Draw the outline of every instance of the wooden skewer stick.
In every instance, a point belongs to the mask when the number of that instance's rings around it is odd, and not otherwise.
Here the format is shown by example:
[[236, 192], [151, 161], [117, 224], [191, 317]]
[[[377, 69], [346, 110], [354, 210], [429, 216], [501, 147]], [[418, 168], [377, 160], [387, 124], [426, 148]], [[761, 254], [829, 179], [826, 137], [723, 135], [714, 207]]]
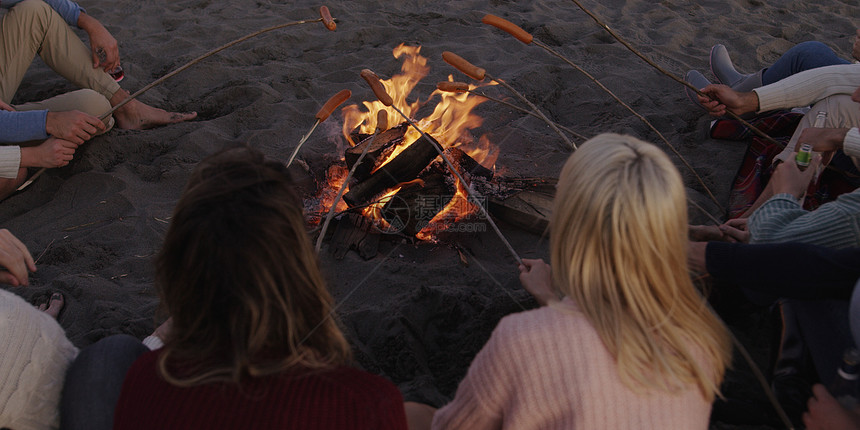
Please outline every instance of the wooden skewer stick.
[[[330, 31], [334, 30], [326, 20], [326, 12], [330, 19], [330, 14], [327, 7], [322, 6], [320, 12], [323, 17], [312, 20], [302, 20], [278, 25], [259, 30], [216, 48], [190, 61], [184, 65], [172, 71], [134, 93], [113, 107], [99, 118], [104, 121], [118, 109], [139, 96], [168, 79], [207, 58], [217, 53], [234, 45], [267, 32], [287, 27], [310, 23], [323, 22]], [[31, 184], [42, 174], [46, 171], [46, 168], [42, 168], [27, 181], [17, 188], [17, 192], [23, 190]], [[325, 13], [322, 11], [325, 7]], [[332, 23], [336, 20], [332, 19]]]
[[315, 246], [316, 252], [320, 251], [322, 242], [329, 224], [335, 213], [337, 206], [357, 168], [360, 165], [370, 148], [374, 143], [378, 134], [388, 129], [387, 118], [387, 111], [381, 109], [377, 115], [377, 126], [373, 134], [370, 138], [370, 143], [366, 145], [362, 152], [350, 169], [333, 202], [327, 214]]
[[482, 68], [478, 68], [461, 57], [451, 52], [445, 51], [442, 55], [444, 61], [456, 68], [468, 76], [478, 81], [482, 81], [485, 77], [496, 82], [504, 87], [526, 104], [546, 122], [565, 142], [571, 149], [576, 150], [577, 146], [563, 133], [556, 126], [554, 122], [550, 120], [532, 103], [524, 96], [504, 81], [493, 77]]
[[[667, 71], [645, 56], [628, 43], [612, 30], [595, 15], [585, 8], [581, 3], [576, 0], [572, 0], [580, 9], [591, 17], [597, 24], [603, 28], [612, 36], [636, 55], [663, 74], [692, 90], [697, 94], [704, 97], [709, 97], [691, 84], [671, 73]], [[785, 146], [784, 145], [760, 130], [736, 114], [727, 109], [726, 112], [729, 116], [743, 124], [756, 134], [781, 148]]]
[[[467, 183], [463, 177], [444, 152], [437, 144], [432, 145], [444, 161], [450, 170], [457, 178], [466, 190], [469, 198], [471, 198], [493, 229], [515, 259], [518, 264], [522, 264], [522, 260], [508, 240], [507, 240], [477, 197], [477, 192], [472, 189], [471, 184]], [[384, 104], [394, 109], [411, 126], [420, 133], [423, 138], [432, 143], [433, 141], [421, 128], [398, 108], [392, 104], [392, 100], [379, 81], [379, 77], [373, 72], [365, 68], [362, 72], [362, 76], [370, 85], [377, 98]]]
[[721, 211], [725, 211], [722, 206], [700, 176], [692, 166], [668, 140], [645, 117], [641, 115], [617, 96], [592, 75], [570, 60], [548, 46], [538, 40], [531, 38], [525, 38], [523, 34], [531, 36], [530, 34], [518, 26], [504, 19], [491, 15], [486, 15], [481, 21], [487, 24], [492, 25], [515, 36], [519, 40], [527, 44], [533, 43], [542, 48], [548, 52], [564, 61], [588, 78], [630, 112], [639, 119], [660, 138], [692, 173], [711, 199]]
[[[539, 114], [508, 102], [488, 95], [482, 92], [468, 89], [469, 84], [461, 82], [454, 82], [442, 81], [437, 84], [437, 89], [441, 91], [452, 92], [466, 92], [495, 102], [509, 107], [541, 120], [544, 120]], [[575, 137], [581, 140], [587, 140], [586, 137], [560, 124], [554, 123], [558, 128], [565, 131]]]
[[332, 96], [323, 106], [318, 112], [315, 117], [316, 121], [307, 134], [303, 136], [291, 155], [286, 165], [289, 168], [303, 144], [307, 141], [318, 125], [327, 119], [334, 110], [351, 96], [351, 91], [347, 89], [344, 89]]

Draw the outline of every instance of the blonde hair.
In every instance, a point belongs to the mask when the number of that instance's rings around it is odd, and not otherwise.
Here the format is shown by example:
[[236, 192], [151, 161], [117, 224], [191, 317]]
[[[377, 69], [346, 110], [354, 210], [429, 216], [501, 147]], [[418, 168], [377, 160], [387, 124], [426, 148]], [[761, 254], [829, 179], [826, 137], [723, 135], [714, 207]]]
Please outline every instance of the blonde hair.
[[281, 163], [266, 160], [261, 153], [247, 148], [237, 148], [218, 153], [204, 160], [196, 167], [176, 207], [161, 250], [156, 260], [156, 284], [164, 306], [173, 319], [172, 328], [158, 361], [159, 370], [166, 381], [179, 387], [218, 381], [242, 382], [246, 378], [275, 374], [296, 369], [306, 370], [325, 369], [347, 364], [351, 358], [350, 348], [336, 322], [332, 298], [327, 289], [315, 253], [305, 230], [301, 201], [286, 169]]
[[[684, 186], [677, 170], [666, 155], [656, 147], [632, 137], [614, 134], [601, 134], [584, 143], [566, 162], [559, 180], [551, 221], [551, 259], [554, 285], [575, 301], [594, 327], [608, 350], [617, 360], [621, 380], [632, 389], [655, 387], [671, 391], [685, 384], [695, 384], [707, 400], [713, 400], [731, 360], [730, 338], [727, 329], [706, 305], [705, 300], [695, 289], [689, 276], [686, 254], [687, 211]], [[712, 365], [702, 366], [699, 359], [712, 360]]]

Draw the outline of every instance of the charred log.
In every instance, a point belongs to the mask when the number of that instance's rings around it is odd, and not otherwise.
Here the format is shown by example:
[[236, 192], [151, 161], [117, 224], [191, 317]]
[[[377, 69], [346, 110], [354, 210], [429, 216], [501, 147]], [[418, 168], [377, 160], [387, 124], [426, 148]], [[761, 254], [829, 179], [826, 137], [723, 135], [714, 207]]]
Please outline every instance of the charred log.
[[381, 164], [396, 147], [401, 144], [408, 126], [407, 124], [403, 124], [385, 131], [374, 137], [371, 135], [353, 135], [356, 136], [366, 136], [357, 145], [349, 148], [345, 152], [345, 160], [348, 168], [351, 168], [358, 160], [365, 147], [370, 146], [367, 153], [353, 175], [354, 179], [360, 182], [368, 178], [373, 170]]
[[372, 201], [372, 198], [401, 183], [413, 180], [438, 156], [437, 148], [441, 148], [438, 142], [428, 135], [418, 139], [396, 157], [381, 167], [365, 180], [351, 186], [349, 192], [342, 197], [350, 206], [354, 206]]

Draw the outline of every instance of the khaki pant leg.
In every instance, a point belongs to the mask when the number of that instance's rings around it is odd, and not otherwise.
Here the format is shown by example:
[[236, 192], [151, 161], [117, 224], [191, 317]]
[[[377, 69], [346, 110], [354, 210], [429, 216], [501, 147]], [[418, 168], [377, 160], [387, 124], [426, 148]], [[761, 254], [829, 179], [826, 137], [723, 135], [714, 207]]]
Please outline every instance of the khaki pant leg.
[[35, 54], [39, 54], [45, 63], [60, 75], [81, 88], [88, 88], [96, 91], [109, 100], [120, 87], [114, 79], [102, 70], [93, 68], [90, 51], [77, 36], [59, 14], [41, 0], [25, 0], [12, 8], [6, 13], [0, 25], [0, 64], [4, 65], [0, 73], [0, 99], [10, 102]]
[[[809, 112], [803, 117], [785, 149], [774, 158], [784, 161], [788, 160], [794, 151], [795, 146], [799, 139], [800, 135], [804, 129], [813, 125], [819, 111], [827, 112], [827, 117], [824, 128], [845, 128], [860, 127], [860, 104], [851, 100], [851, 95], [843, 94], [838, 94], [826, 98], [814, 104]], [[852, 158], [855, 164], [860, 168], [860, 159]]]
[[[111, 109], [109, 101], [102, 95], [92, 90], [86, 89], [74, 91], [56, 96], [43, 101], [27, 103], [14, 106], [16, 110], [22, 111], [41, 110], [47, 110], [55, 112], [77, 110], [98, 117], [100, 117]], [[111, 115], [104, 122], [106, 126], [105, 132], [109, 130], [113, 127], [115, 122]]]

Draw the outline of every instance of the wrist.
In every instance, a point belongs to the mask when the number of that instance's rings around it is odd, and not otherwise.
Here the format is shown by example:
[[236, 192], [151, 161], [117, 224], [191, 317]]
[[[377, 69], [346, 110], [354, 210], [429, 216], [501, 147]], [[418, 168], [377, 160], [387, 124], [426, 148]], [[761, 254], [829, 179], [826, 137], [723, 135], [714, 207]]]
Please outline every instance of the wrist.
[[760, 103], [758, 95], [755, 91], [751, 91], [747, 93], [743, 93], [743, 99], [744, 113], [754, 112], [758, 112], [760, 107]]
[[21, 147], [20, 150], [21, 154], [20, 163], [20, 167], [38, 167], [36, 160], [38, 159], [36, 152], [36, 147]]

